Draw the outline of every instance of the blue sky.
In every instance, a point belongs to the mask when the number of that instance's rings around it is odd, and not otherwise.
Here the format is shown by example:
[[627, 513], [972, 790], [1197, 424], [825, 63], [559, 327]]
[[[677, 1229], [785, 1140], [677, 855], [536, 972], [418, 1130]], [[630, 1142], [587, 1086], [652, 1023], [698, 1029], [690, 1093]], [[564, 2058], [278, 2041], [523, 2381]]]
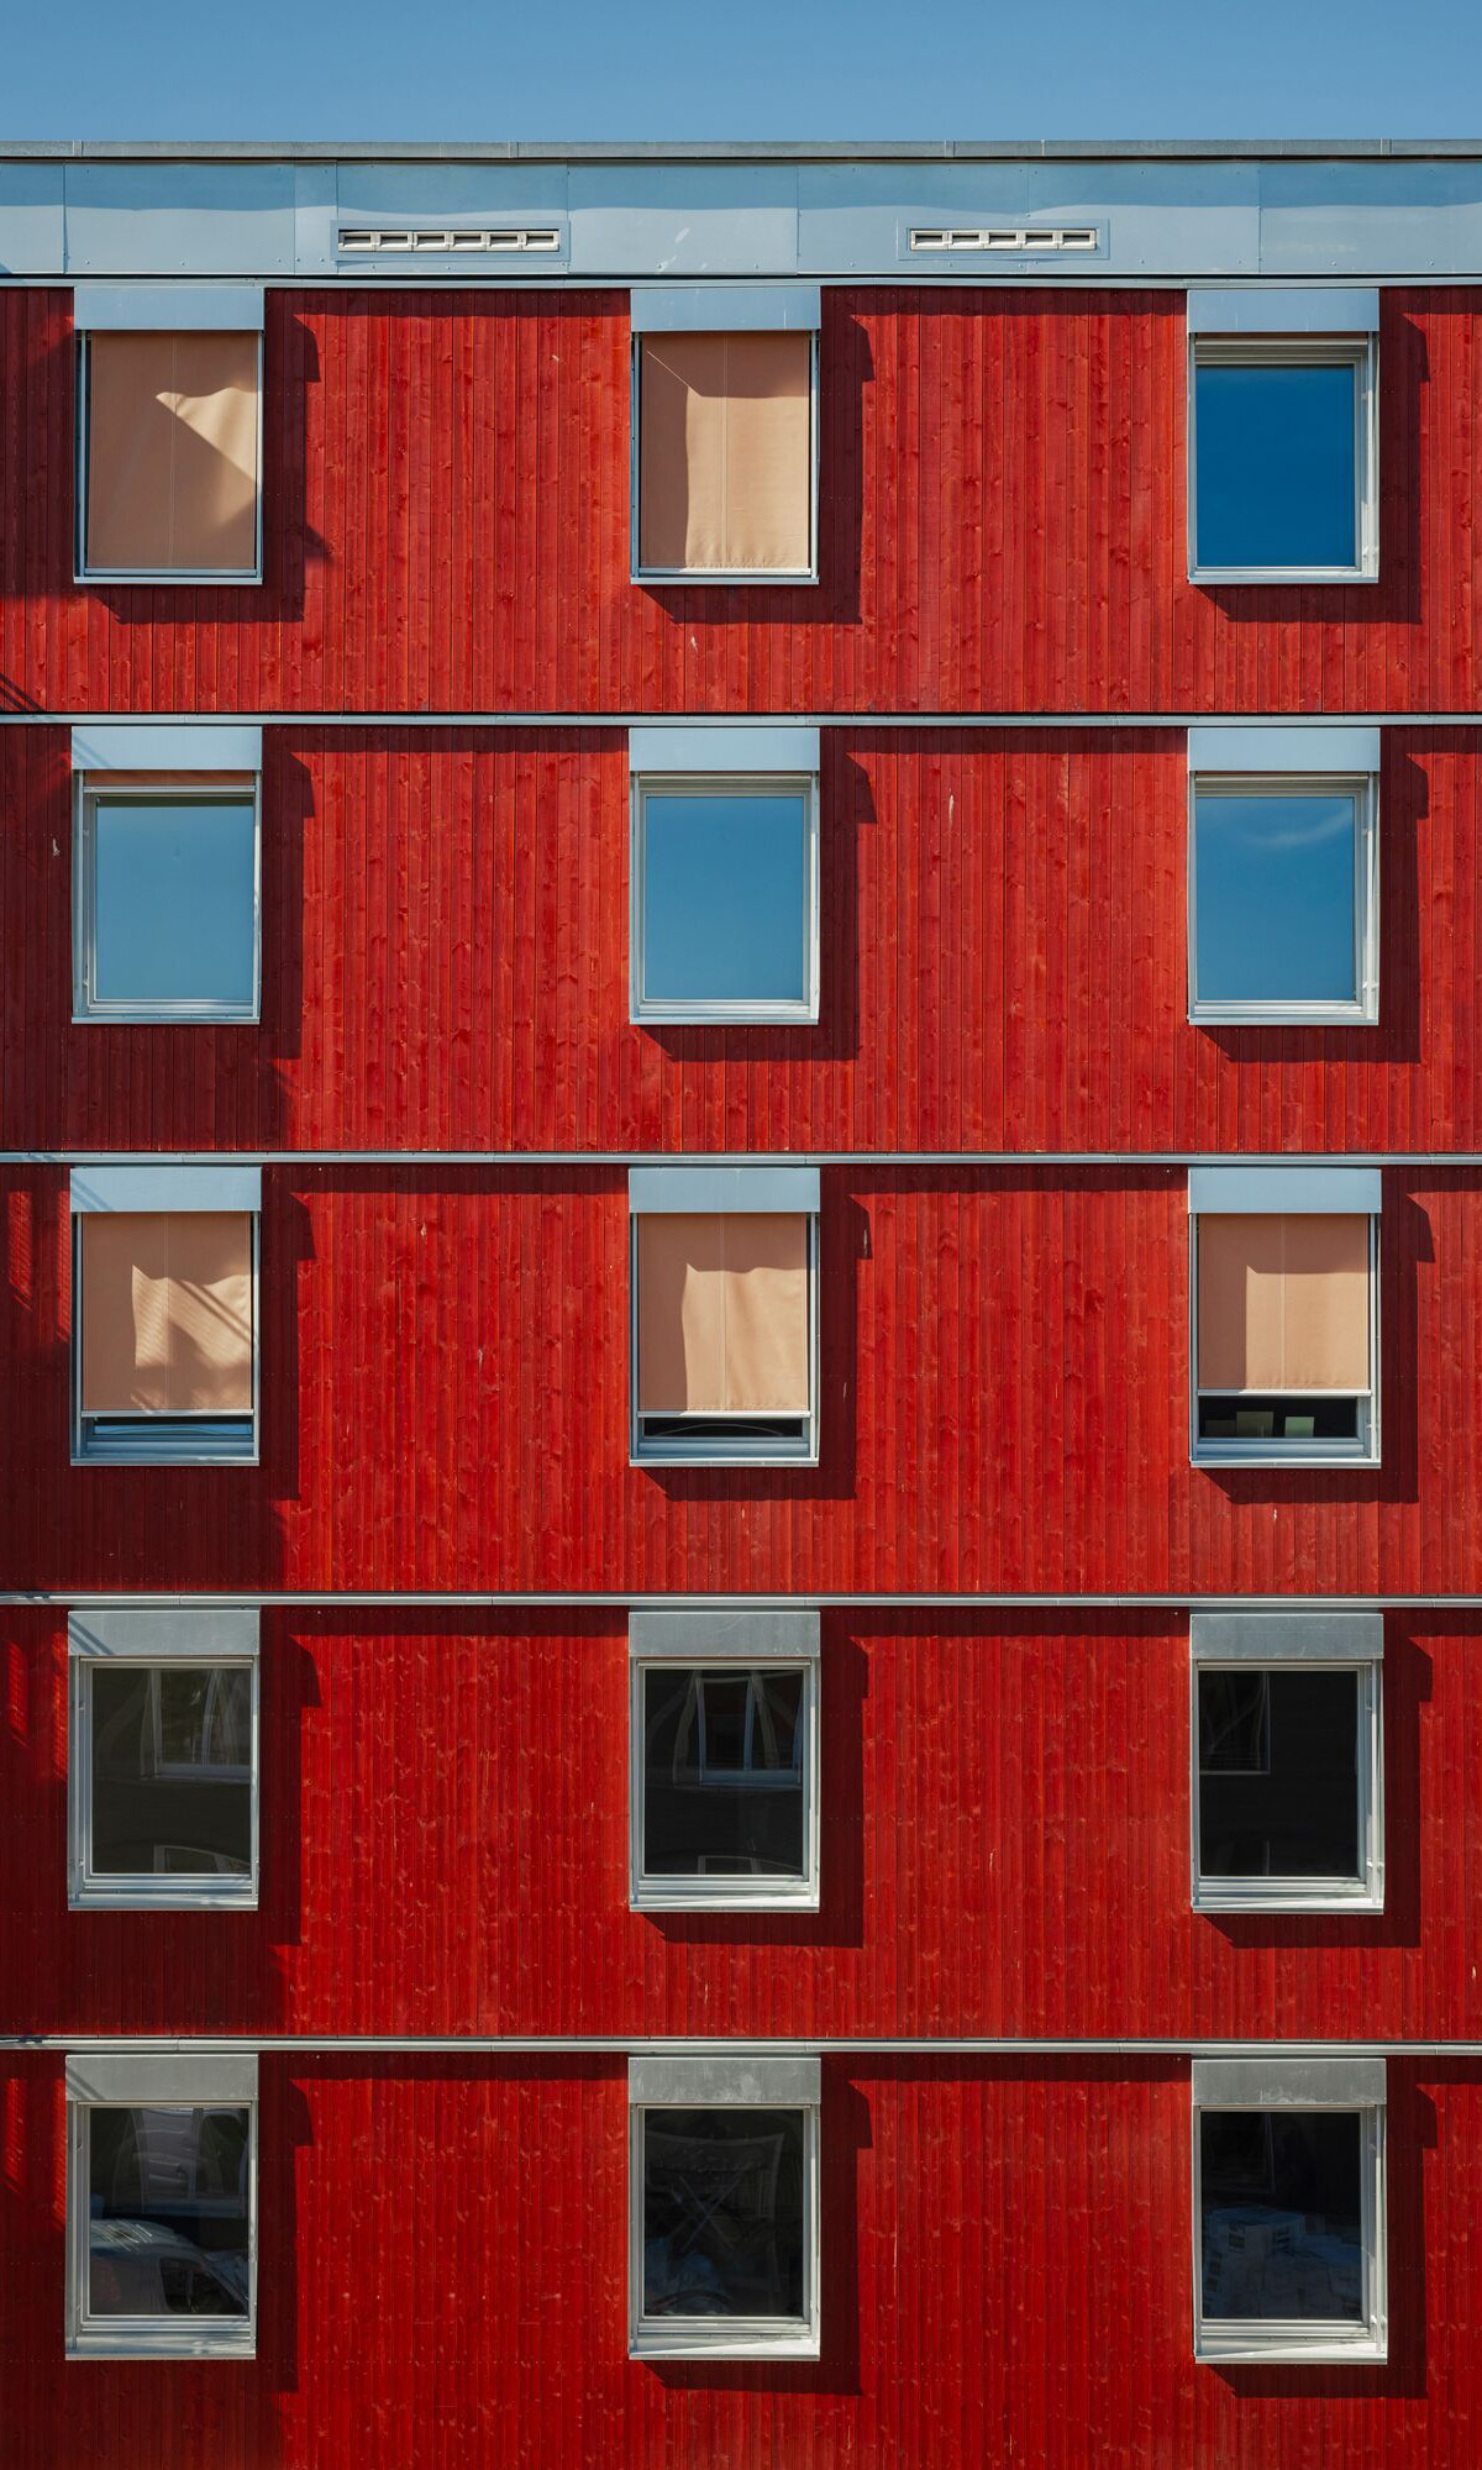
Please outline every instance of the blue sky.
[[917, 0], [751, 0], [725, 11], [696, 0], [425, 1], [259, 0], [226, 18], [187, 0], [53, 0], [53, 6], [9, 11], [0, 78], [0, 138], [528, 139], [1199, 136], [1482, 136], [1482, 12], [1472, 0], [1090, 0]]

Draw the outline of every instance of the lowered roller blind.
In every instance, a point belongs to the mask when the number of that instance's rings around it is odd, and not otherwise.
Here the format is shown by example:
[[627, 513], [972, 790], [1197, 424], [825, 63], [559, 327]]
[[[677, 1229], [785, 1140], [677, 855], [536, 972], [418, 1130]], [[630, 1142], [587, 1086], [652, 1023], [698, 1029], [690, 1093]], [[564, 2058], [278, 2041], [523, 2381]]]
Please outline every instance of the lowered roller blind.
[[1202, 1215], [1198, 1221], [1198, 1325], [1199, 1387], [1206, 1392], [1365, 1392], [1370, 1388], [1369, 1219], [1356, 1215], [1250, 1215]]
[[715, 1214], [642, 1216], [638, 1221], [639, 1408], [643, 1413], [808, 1413], [809, 1405], [808, 1220], [795, 1215]]
[[243, 1414], [252, 1412], [252, 1219], [241, 1213], [181, 1212], [87, 1215], [81, 1221], [83, 1294], [82, 1405], [85, 1414]]
[[644, 569], [807, 572], [811, 561], [811, 337], [805, 333], [645, 335], [641, 341], [640, 469], [640, 559]]
[[255, 333], [125, 332], [93, 334], [88, 345], [87, 566], [97, 572], [253, 572], [257, 559], [259, 337]]

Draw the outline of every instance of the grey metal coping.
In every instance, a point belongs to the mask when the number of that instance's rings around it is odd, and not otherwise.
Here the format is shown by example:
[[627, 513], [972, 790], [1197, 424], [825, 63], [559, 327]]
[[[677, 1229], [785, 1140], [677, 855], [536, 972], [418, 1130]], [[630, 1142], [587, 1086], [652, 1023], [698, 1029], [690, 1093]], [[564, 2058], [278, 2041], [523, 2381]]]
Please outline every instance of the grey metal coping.
[[1295, 160], [1482, 159], [1482, 138], [1094, 139], [703, 140], [557, 141], [329, 141], [110, 139], [7, 139], [0, 135], [0, 160], [363, 161], [464, 162], [547, 161], [807, 161], [848, 162], [1058, 160]]

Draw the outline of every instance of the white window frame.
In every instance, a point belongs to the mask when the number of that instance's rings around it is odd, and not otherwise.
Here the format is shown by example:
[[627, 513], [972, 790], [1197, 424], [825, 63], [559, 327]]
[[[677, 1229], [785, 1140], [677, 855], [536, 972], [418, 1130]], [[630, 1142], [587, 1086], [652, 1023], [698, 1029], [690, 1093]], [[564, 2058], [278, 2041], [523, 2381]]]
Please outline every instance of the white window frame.
[[[67, 2122], [66, 2354], [69, 2359], [253, 2359], [257, 2349], [258, 2175], [258, 2061], [255, 2053], [185, 2055], [163, 2050], [157, 2053], [69, 2056], [65, 2063]], [[94, 2109], [154, 2108], [247, 2109], [248, 2308], [244, 2318], [92, 2316], [88, 2309], [90, 2253], [90, 2125]]]
[[[820, 1441], [820, 1345], [819, 1331], [820, 1195], [817, 1169], [760, 1163], [742, 1168], [682, 1167], [629, 1171], [630, 1233], [630, 1464], [650, 1469], [666, 1467], [796, 1468], [818, 1464]], [[772, 1437], [741, 1436], [728, 1445], [710, 1435], [686, 1444], [681, 1434], [646, 1440], [639, 1403], [639, 1217], [653, 1210], [685, 1215], [768, 1213], [807, 1218], [808, 1331], [810, 1405], [797, 1446], [788, 1446]], [[731, 1419], [739, 1425], [766, 1419], [740, 1413]], [[708, 1414], [696, 1419], [712, 1425], [729, 1419]]]
[[[1234, 2060], [1194, 2060], [1192, 2068], [1192, 2231], [1194, 2356], [1199, 2362], [1229, 2365], [1384, 2363], [1388, 2352], [1385, 2134], [1386, 2130], [1385, 2060], [1348, 2056], [1307, 2059], [1253, 2053]], [[1363, 2123], [1361, 2146], [1361, 2235], [1364, 2257], [1364, 2312], [1357, 2325], [1343, 2320], [1207, 2318], [1203, 2311], [1202, 2166], [1200, 2120], [1205, 2111], [1263, 2111], [1324, 2110], [1358, 2113]]]
[[[255, 1466], [261, 1461], [261, 1170], [210, 1166], [181, 1168], [149, 1163], [119, 1167], [74, 1168], [71, 1181], [72, 1279], [70, 1352], [72, 1465], [94, 1467], [164, 1465]], [[200, 1410], [186, 1414], [95, 1417], [84, 1413], [82, 1397], [84, 1319], [86, 1304], [81, 1218], [105, 1210], [127, 1215], [192, 1210], [247, 1215], [251, 1221], [252, 1335], [252, 1404], [250, 1416], [224, 1417]], [[233, 1438], [241, 1425], [246, 1446], [209, 1447], [210, 1429], [228, 1427]], [[110, 1447], [88, 1444], [98, 1423], [110, 1427]]]
[[[75, 288], [76, 392], [74, 583], [237, 588], [263, 581], [265, 376], [263, 287], [234, 283], [163, 285], [80, 284]], [[91, 416], [90, 343], [93, 333], [118, 331], [182, 333], [211, 331], [257, 333], [256, 523], [254, 565], [241, 570], [115, 569], [90, 566], [87, 561], [88, 477]]]
[[[259, 1898], [261, 1752], [260, 1747], [260, 1616], [256, 1610], [219, 1608], [207, 1610], [110, 1608], [69, 1615], [69, 1720], [68, 1773], [70, 1909], [178, 1909], [257, 1910]], [[98, 1669], [123, 1663], [153, 1673], [179, 1666], [223, 1672], [247, 1671], [250, 1697], [250, 1866], [246, 1876], [210, 1873], [98, 1873], [92, 1868], [92, 1828], [94, 1727], [92, 1681]], [[188, 1770], [199, 1781], [211, 1781], [211, 1770], [203, 1767]]]
[[[1257, 1468], [1376, 1467], [1380, 1462], [1380, 1182], [1378, 1171], [1294, 1166], [1256, 1169], [1220, 1168], [1189, 1171], [1189, 1281], [1190, 1457], [1192, 1465]], [[1358, 1399], [1357, 1436], [1353, 1440], [1313, 1438], [1292, 1444], [1268, 1438], [1202, 1437], [1199, 1428], [1201, 1391], [1199, 1375], [1198, 1228], [1201, 1215], [1294, 1214], [1304, 1213], [1366, 1215], [1369, 1227], [1369, 1335], [1370, 1391]], [[1359, 1176], [1372, 1188], [1373, 1206], [1359, 1210], [1341, 1195]], [[1355, 1396], [1350, 1391], [1326, 1393], [1305, 1390], [1292, 1396]], [[1338, 1196], [1323, 1204], [1326, 1191]]]
[[[722, 2058], [632, 2058], [629, 2062], [629, 2356], [647, 2359], [817, 2359], [820, 2354], [820, 2199], [819, 2188], [821, 2069], [818, 2057], [786, 2058], [736, 2051]], [[648, 2317], [644, 2311], [645, 2185], [644, 2129], [649, 2109], [712, 2109], [801, 2113], [804, 2128], [803, 2313], [799, 2319], [686, 2316]]]
[[[1378, 780], [1369, 773], [1331, 774], [1220, 771], [1196, 772], [1191, 763], [1188, 787], [1188, 1018], [1197, 1025], [1257, 1026], [1284, 1023], [1301, 1026], [1375, 1026], [1379, 1018]], [[1352, 796], [1355, 806], [1354, 947], [1354, 1000], [1259, 998], [1240, 1000], [1202, 998], [1197, 985], [1198, 925], [1198, 810], [1200, 799], [1255, 798]]]
[[[135, 778], [126, 789], [111, 788], [107, 772], [76, 773], [74, 795], [73, 883], [74, 973], [73, 1021], [77, 1024], [156, 1024], [171, 1025], [257, 1023], [261, 1016], [262, 958], [262, 822], [260, 773], [253, 771], [251, 788], [184, 786], [163, 770], [145, 786]], [[147, 1003], [103, 1001], [96, 993], [97, 903], [95, 815], [99, 799], [115, 804], [202, 806], [251, 802], [253, 813], [253, 980], [251, 997], [245, 1005], [205, 999]]]
[[[630, 1615], [630, 1908], [637, 1911], [816, 1911], [819, 1906], [819, 1834], [820, 1619], [817, 1611], [760, 1612], [739, 1606], [733, 1610], [689, 1612], [680, 1607]], [[698, 1675], [723, 1673], [728, 1666], [764, 1673], [799, 1673], [804, 1681], [799, 1716], [804, 1867], [797, 1881], [732, 1873], [690, 1876], [647, 1872], [644, 1865], [646, 1818], [646, 1680], [655, 1670]]]
[[[1376, 1614], [1194, 1613], [1190, 1623], [1191, 1905], [1202, 1913], [1380, 1913], [1384, 1910], [1383, 1618]], [[1356, 1682], [1356, 1794], [1359, 1870], [1353, 1877], [1288, 1876], [1204, 1877], [1200, 1865], [1201, 1816], [1200, 1679], [1209, 1672], [1273, 1673], [1293, 1667], [1351, 1674]]]
[[[634, 584], [697, 587], [769, 586], [794, 587], [819, 581], [819, 484], [820, 462], [819, 303], [817, 287], [738, 286], [734, 287], [633, 287], [630, 364], [630, 579]], [[806, 331], [810, 333], [810, 442], [809, 563], [802, 569], [644, 567], [641, 558], [641, 388], [643, 339], [654, 333], [709, 333]]]
[[[1372, 584], [1379, 579], [1378, 409], [1379, 362], [1377, 333], [1275, 334], [1199, 332], [1190, 335], [1187, 392], [1188, 456], [1187, 504], [1188, 570], [1190, 582], [1203, 585], [1301, 585], [1313, 583]], [[1198, 449], [1196, 412], [1197, 374], [1201, 366], [1276, 367], [1313, 364], [1351, 366], [1355, 371], [1355, 563], [1329, 566], [1214, 565], [1200, 562], [1197, 540]]]
[[[630, 1021], [647, 1026], [670, 1024], [792, 1026], [816, 1024], [819, 1016], [820, 954], [819, 844], [820, 840], [817, 772], [676, 774], [634, 771], [632, 782], [630, 948]], [[799, 1001], [757, 999], [666, 1001], [645, 993], [646, 811], [650, 795], [721, 799], [797, 794], [804, 799], [805, 868], [803, 921], [804, 993]]]

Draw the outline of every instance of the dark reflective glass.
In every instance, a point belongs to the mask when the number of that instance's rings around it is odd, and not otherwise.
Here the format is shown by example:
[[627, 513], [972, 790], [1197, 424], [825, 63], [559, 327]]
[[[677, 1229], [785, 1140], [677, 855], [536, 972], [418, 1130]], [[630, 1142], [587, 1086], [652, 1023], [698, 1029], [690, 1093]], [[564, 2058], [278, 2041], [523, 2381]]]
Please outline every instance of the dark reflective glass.
[[648, 1001], [678, 1005], [718, 1002], [803, 1003], [808, 993], [807, 801], [801, 792], [713, 795], [648, 792], [644, 805], [643, 996]]
[[1196, 365], [1196, 549], [1200, 566], [1313, 568], [1356, 565], [1356, 396], [1360, 375], [1354, 363], [1200, 364]]
[[89, 2312], [96, 2317], [182, 2316], [245, 2317], [249, 2311], [249, 2112], [244, 2108], [160, 2107], [95, 2109], [89, 2112]]
[[122, 1005], [214, 1003], [244, 1009], [252, 1003], [255, 974], [255, 813], [251, 800], [100, 799], [93, 808], [95, 941], [94, 990], [98, 1002]]
[[1297, 1663], [1277, 1669], [1203, 1670], [1198, 1681], [1200, 1745], [1200, 1871], [1207, 1878], [1306, 1877], [1357, 1878], [1360, 1866], [1358, 1791], [1359, 1678], [1355, 1673], [1308, 1669]]
[[96, 1664], [90, 1671], [92, 1746], [91, 1868], [95, 1875], [247, 1876], [251, 1866], [251, 1675], [241, 1667], [175, 1665], [152, 1667]]
[[1342, 793], [1302, 796], [1200, 794], [1196, 801], [1196, 990], [1200, 1002], [1353, 1002], [1357, 996], [1356, 925], [1358, 820], [1356, 798]]
[[804, 2318], [803, 2250], [805, 2207], [804, 2120], [801, 2111], [722, 2109], [650, 2110], [644, 2114], [644, 2315], [713, 2317]]
[[680, 1666], [654, 1666], [644, 1674], [644, 1872], [661, 1876], [753, 1876], [799, 1879], [806, 1873], [803, 1799], [804, 1675], [797, 1671], [751, 1670], [740, 1666], [701, 1670]]
[[1206, 2318], [1361, 2322], [1365, 2311], [1361, 2181], [1363, 2130], [1358, 2112], [1262, 2111], [1200, 2113], [1203, 2312]]
[[1201, 1438], [1253, 1441], [1272, 1440], [1300, 1443], [1313, 1440], [1354, 1440], [1359, 1434], [1359, 1402], [1353, 1398], [1317, 1396], [1200, 1393], [1198, 1427]]

